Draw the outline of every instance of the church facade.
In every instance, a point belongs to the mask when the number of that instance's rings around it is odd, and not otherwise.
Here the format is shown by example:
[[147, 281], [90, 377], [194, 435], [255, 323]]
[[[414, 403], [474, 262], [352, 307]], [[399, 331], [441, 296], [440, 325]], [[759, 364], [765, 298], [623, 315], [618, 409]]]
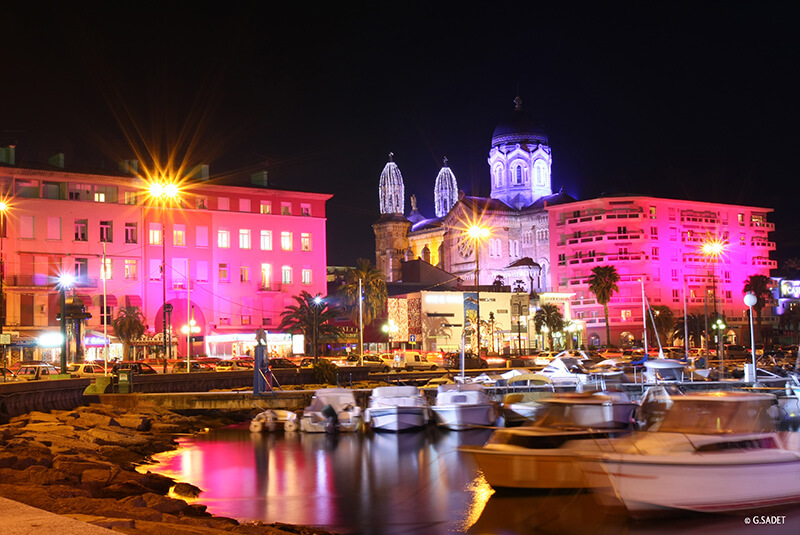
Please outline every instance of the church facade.
[[[380, 176], [379, 191], [381, 217], [373, 226], [376, 239], [376, 264], [391, 283], [400, 280], [401, 262], [419, 258], [458, 277], [467, 285], [480, 287], [500, 284], [527, 292], [545, 292], [550, 289], [551, 271], [549, 223], [546, 207], [575, 200], [560, 192], [553, 194], [551, 178], [552, 156], [548, 139], [542, 128], [522, 108], [522, 103], [518, 96], [513, 112], [499, 123], [493, 134], [488, 156], [489, 175], [491, 182], [491, 197], [469, 196], [458, 190], [456, 177], [445, 159], [433, 187], [435, 217], [426, 217], [419, 212], [414, 196], [410, 198], [411, 210], [405, 214], [404, 186], [401, 172], [391, 155]], [[476, 227], [484, 230], [476, 234]]]

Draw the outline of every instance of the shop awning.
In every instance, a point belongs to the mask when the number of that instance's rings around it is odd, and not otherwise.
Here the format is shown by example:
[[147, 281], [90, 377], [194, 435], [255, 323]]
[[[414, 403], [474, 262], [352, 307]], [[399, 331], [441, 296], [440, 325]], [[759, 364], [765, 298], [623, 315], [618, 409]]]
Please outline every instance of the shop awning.
[[126, 307], [137, 307], [142, 308], [143, 301], [141, 297], [137, 295], [124, 295], [124, 303]]
[[88, 307], [92, 306], [92, 299], [90, 296], [86, 295], [76, 295], [73, 297], [77, 300], [80, 300], [84, 305], [84, 306], [88, 308]]
[[[106, 306], [113, 307], [118, 307], [118, 301], [116, 296], [111, 294], [106, 294]], [[101, 294], [99, 295], [95, 295], [93, 300], [95, 306], [102, 307], [103, 305], [103, 295]]]

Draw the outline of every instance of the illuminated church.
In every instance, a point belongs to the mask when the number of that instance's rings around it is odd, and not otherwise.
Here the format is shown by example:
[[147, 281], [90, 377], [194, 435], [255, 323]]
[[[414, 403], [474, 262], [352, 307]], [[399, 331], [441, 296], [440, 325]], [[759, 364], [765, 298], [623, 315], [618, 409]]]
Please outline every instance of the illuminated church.
[[[552, 191], [551, 177], [552, 155], [547, 136], [542, 129], [522, 107], [522, 100], [517, 96], [514, 110], [494, 130], [488, 157], [491, 185], [490, 198], [469, 196], [458, 190], [456, 177], [445, 158], [443, 165], [435, 180], [433, 189], [435, 217], [426, 217], [420, 213], [414, 195], [410, 199], [410, 211], [405, 213], [405, 195], [402, 174], [391, 154], [380, 176], [379, 191], [381, 217], [373, 226], [376, 238], [376, 265], [390, 281], [400, 281], [402, 262], [421, 259], [459, 278], [467, 285], [489, 286], [496, 282], [531, 292], [549, 291], [551, 266], [547, 206], [575, 201], [570, 196]], [[487, 229], [489, 234], [479, 239], [470, 237], [468, 229], [476, 225]]]

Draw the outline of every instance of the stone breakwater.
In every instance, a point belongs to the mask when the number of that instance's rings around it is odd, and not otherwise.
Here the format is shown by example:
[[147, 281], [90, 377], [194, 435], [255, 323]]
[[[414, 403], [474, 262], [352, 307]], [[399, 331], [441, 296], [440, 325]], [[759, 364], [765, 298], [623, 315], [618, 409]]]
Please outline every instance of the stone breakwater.
[[170, 496], [170, 492], [189, 498], [202, 497], [202, 490], [185, 483], [178, 484], [172, 479], [158, 474], [136, 472], [136, 466], [145, 463], [153, 454], [177, 448], [174, 435], [195, 433], [207, 428], [229, 425], [236, 422], [220, 415], [186, 416], [159, 408], [137, 408], [135, 413], [99, 403], [71, 410], [30, 413], [15, 417], [7, 424], [0, 426], [0, 496], [42, 509], [127, 534], [180, 535], [210, 535], [227, 533], [283, 535], [289, 533], [306, 535], [330, 533], [319, 529], [280, 524], [240, 523], [233, 519], [209, 515], [203, 505]]

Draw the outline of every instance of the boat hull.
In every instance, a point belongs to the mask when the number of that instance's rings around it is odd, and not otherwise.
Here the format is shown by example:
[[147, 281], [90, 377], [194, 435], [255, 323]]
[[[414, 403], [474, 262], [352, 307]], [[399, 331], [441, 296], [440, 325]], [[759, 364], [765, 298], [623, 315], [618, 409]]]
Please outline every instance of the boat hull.
[[673, 510], [710, 513], [720, 513], [755, 510], [788, 504], [800, 503], [800, 455], [786, 450], [751, 451], [706, 454], [650, 456], [639, 455], [611, 456], [579, 463], [593, 488], [605, 495], [622, 501], [630, 514], [636, 518]]
[[422, 428], [429, 422], [429, 416], [427, 407], [407, 406], [396, 406], [394, 407], [379, 407], [367, 409], [367, 419], [371, 428], [378, 431], [383, 431], [396, 432]]
[[432, 409], [439, 425], [452, 430], [463, 430], [476, 427], [485, 427], [494, 425], [497, 418], [495, 407], [490, 403], [484, 404], [462, 404], [440, 405], [433, 406]]
[[496, 449], [487, 447], [461, 447], [461, 451], [472, 455], [488, 483], [494, 488], [533, 489], [573, 489], [590, 488], [590, 483], [576, 461], [574, 453], [555, 450], [550, 451], [538, 450], [532, 451], [521, 448]]

